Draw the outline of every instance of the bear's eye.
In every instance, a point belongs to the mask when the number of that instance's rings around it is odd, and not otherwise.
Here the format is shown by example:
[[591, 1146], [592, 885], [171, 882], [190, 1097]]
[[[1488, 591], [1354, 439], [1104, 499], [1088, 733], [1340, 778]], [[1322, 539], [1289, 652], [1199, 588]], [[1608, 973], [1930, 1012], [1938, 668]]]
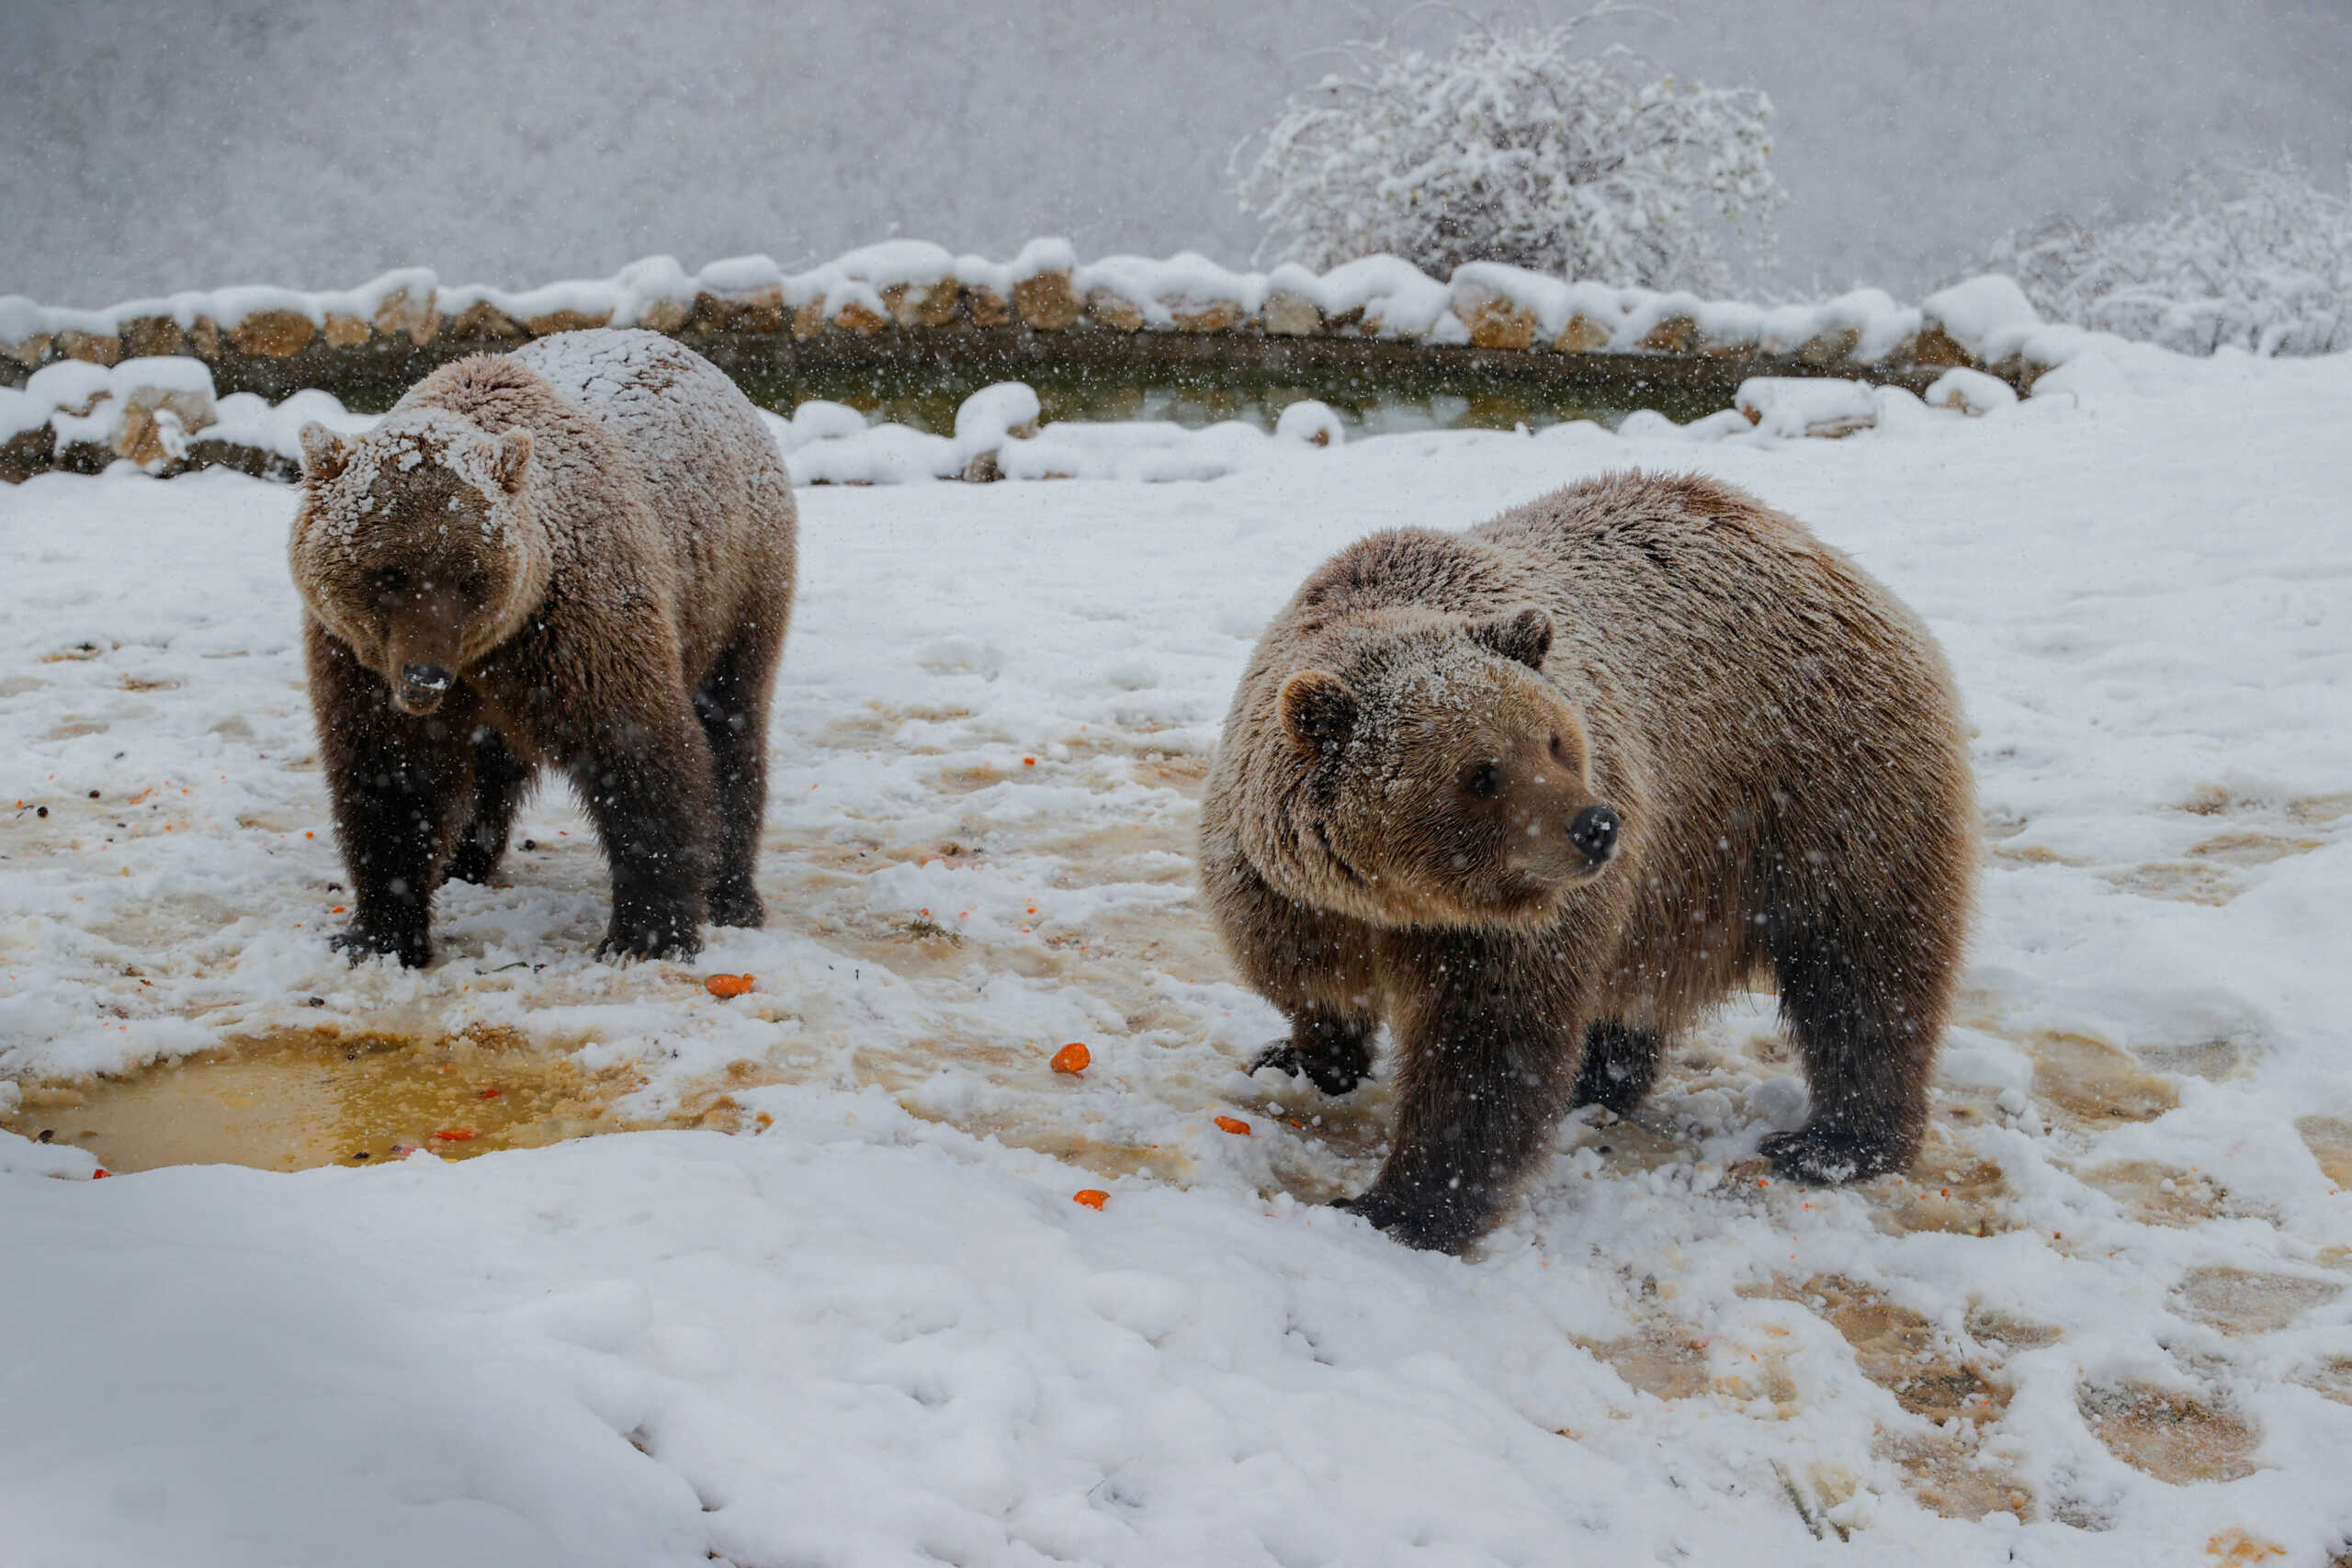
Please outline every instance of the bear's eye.
[[1503, 781], [1501, 770], [1494, 763], [1490, 761], [1479, 765], [1471, 771], [1464, 781], [1464, 787], [1471, 795], [1483, 799], [1491, 799], [1500, 793]]

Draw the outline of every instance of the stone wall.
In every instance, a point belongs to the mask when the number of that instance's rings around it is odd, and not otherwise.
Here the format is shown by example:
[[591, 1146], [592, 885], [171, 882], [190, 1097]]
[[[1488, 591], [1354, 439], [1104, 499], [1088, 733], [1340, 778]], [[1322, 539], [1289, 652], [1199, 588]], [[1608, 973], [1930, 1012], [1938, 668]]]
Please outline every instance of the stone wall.
[[70, 360], [103, 367], [135, 358], [186, 355], [208, 365], [219, 390], [277, 397], [316, 387], [348, 400], [386, 400], [438, 363], [555, 333], [606, 324], [639, 326], [677, 336], [733, 372], [785, 373], [919, 366], [1005, 377], [1046, 367], [1150, 374], [1157, 369], [1409, 374], [1434, 365], [1509, 383], [1730, 392], [1751, 375], [1835, 376], [1921, 389], [1951, 366], [1984, 369], [2020, 389], [2080, 347], [2081, 332], [2041, 324], [2007, 278], [1981, 278], [1906, 307], [1872, 289], [1812, 304], [1767, 307], [1560, 280], [1487, 263], [1464, 267], [1443, 284], [1391, 257], [1372, 257], [1318, 275], [1293, 266], [1236, 274], [1199, 257], [1110, 257], [1082, 265], [1063, 242], [1039, 241], [1008, 264], [897, 241], [791, 276], [763, 256], [718, 263], [691, 276], [668, 257], [638, 263], [615, 276], [521, 291], [444, 287], [424, 268], [392, 273], [356, 289], [311, 293], [260, 288], [187, 293], [93, 311], [44, 308], [19, 297], [0, 298], [0, 382], [21, 387], [35, 369]]

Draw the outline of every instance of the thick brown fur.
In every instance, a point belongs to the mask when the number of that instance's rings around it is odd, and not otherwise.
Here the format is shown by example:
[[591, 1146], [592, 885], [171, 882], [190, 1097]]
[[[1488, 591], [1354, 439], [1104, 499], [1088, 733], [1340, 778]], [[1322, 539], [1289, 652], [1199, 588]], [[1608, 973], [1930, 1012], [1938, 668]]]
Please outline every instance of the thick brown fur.
[[1461, 535], [1407, 529], [1369, 536], [1318, 569], [1262, 637], [1238, 689], [1207, 790], [1201, 828], [1202, 874], [1227, 945], [1250, 982], [1291, 1019], [1292, 1034], [1260, 1059], [1344, 1093], [1367, 1071], [1379, 1022], [1396, 1042], [1396, 1126], [1385, 1169], [1351, 1207], [1413, 1245], [1459, 1251], [1489, 1227], [1567, 1108], [1584, 1102], [1633, 1111], [1674, 1035], [1757, 976], [1772, 979], [1813, 1089], [1807, 1122], [1764, 1144], [1779, 1170], [1805, 1181], [1844, 1180], [1898, 1169], [1914, 1157], [1968, 923], [1975, 853], [1972, 777], [1952, 679], [1928, 632], [1891, 593], [1794, 520], [1707, 479], [1623, 474], [1571, 486]]
[[613, 873], [606, 955], [692, 955], [702, 919], [756, 927], [764, 916], [752, 879], [764, 799], [767, 709], [794, 590], [797, 522], [787, 474], [755, 411], [723, 375], [690, 351], [650, 333], [596, 330], [546, 338], [512, 355], [475, 355], [422, 379], [377, 426], [352, 439], [306, 426], [304, 489], [288, 554], [303, 602], [311, 691], [338, 838], [354, 886], [355, 918], [335, 942], [355, 958], [390, 953], [411, 966], [428, 963], [430, 896], [445, 877], [484, 881], [499, 863], [521, 795], [540, 768], [569, 775], [595, 822]]

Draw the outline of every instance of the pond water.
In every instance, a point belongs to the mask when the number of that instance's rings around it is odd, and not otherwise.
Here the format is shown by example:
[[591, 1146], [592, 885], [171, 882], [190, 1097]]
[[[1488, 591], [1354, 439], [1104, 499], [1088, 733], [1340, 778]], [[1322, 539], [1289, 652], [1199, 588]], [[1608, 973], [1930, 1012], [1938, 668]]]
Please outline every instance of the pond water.
[[[1299, 400], [1316, 399], [1333, 408], [1350, 437], [1437, 429], [1534, 429], [1577, 420], [1591, 420], [1612, 429], [1637, 408], [1653, 408], [1681, 424], [1730, 405], [1724, 396], [1665, 387], [1577, 388], [1559, 385], [1502, 384], [1477, 377], [1436, 375], [1403, 379], [1344, 372], [1277, 378], [1227, 370], [1143, 380], [1125, 373], [1025, 373], [1018, 377], [1037, 390], [1045, 422], [1159, 421], [1193, 428], [1237, 419], [1271, 430], [1283, 409]], [[802, 400], [823, 399], [857, 408], [877, 422], [897, 423], [934, 434], [952, 434], [956, 407], [995, 377], [927, 370], [742, 372], [736, 378], [755, 403], [787, 416]]]

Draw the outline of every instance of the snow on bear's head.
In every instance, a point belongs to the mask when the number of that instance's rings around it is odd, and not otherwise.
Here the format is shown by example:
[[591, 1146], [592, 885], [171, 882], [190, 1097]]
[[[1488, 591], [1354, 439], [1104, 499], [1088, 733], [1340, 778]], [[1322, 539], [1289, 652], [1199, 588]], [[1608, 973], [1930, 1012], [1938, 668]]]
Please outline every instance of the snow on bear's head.
[[447, 410], [398, 410], [361, 435], [343, 438], [315, 422], [301, 429], [304, 481], [288, 551], [293, 578], [312, 615], [390, 686], [393, 704], [411, 715], [431, 713], [455, 680], [519, 629], [544, 596], [551, 567], [550, 552], [531, 512], [533, 437], [522, 428], [489, 433]]
[[1279, 689], [1277, 712], [1299, 786], [1283, 792], [1289, 829], [1317, 882], [1312, 900], [1382, 927], [1485, 927], [1534, 924], [1551, 919], [1570, 889], [1604, 873], [1616, 845], [1616, 814], [1593, 791], [1588, 732], [1576, 709], [1541, 671], [1552, 640], [1552, 622], [1542, 610], [1472, 619], [1416, 610], [1385, 612], [1357, 626], [1330, 665], [1295, 671]]

